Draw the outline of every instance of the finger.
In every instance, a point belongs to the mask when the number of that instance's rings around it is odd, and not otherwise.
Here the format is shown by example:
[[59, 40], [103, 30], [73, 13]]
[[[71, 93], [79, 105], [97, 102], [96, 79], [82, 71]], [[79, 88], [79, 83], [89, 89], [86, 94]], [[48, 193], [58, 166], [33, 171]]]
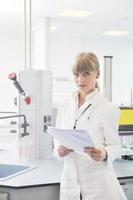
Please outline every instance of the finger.
[[96, 152], [92, 152], [88, 150], [83, 152], [87, 153], [93, 160], [98, 161], [100, 161], [100, 157], [99, 154], [95, 153]]
[[96, 148], [94, 147], [90, 147], [86, 146], [88, 147], [84, 147], [84, 149], [89, 150], [94, 150]]
[[87, 153], [92, 157], [100, 158], [98, 157], [100, 157], [100, 153], [98, 152], [88, 151], [84, 151]]
[[97, 153], [95, 154], [100, 153], [96, 150], [85, 149], [84, 152], [92, 154], [93, 153]]
[[63, 150], [67, 150], [67, 148], [62, 145], [58, 147], [60, 148], [59, 149]]
[[60, 156], [64, 156], [68, 154], [67, 153], [63, 151], [58, 151], [58, 152]]
[[71, 149], [65, 148], [65, 150], [69, 151], [69, 152], [73, 150]]
[[92, 150], [88, 149], [90, 150], [85, 150], [85, 152], [97, 154], [101, 154], [101, 150], [97, 149], [90, 149]]
[[70, 150], [66, 148], [63, 147], [62, 149], [62, 147], [57, 150], [57, 151], [62, 154], [67, 154], [71, 152], [73, 150]]
[[65, 149], [61, 147], [60, 147], [56, 150], [59, 152], [65, 152], [67, 150]]
[[87, 150], [91, 152], [95, 152], [99, 151], [99, 149], [92, 147], [85, 147], [84, 150]]
[[92, 159], [96, 161], [100, 161], [100, 157], [96, 155], [92, 155], [94, 154], [90, 155]]

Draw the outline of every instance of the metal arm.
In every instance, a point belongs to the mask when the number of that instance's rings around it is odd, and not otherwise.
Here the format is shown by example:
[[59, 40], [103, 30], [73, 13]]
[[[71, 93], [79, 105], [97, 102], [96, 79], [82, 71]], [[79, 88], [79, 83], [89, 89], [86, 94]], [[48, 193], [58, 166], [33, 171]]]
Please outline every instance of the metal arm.
[[26, 116], [24, 114], [20, 114], [18, 115], [13, 115], [0, 117], [0, 119], [4, 119], [15, 118], [23, 117], [24, 119], [24, 123], [22, 127], [23, 129], [24, 127], [24, 133], [21, 134], [22, 138], [23, 137], [27, 135], [29, 135], [29, 133], [27, 133], [27, 128], [28, 124], [27, 123]]

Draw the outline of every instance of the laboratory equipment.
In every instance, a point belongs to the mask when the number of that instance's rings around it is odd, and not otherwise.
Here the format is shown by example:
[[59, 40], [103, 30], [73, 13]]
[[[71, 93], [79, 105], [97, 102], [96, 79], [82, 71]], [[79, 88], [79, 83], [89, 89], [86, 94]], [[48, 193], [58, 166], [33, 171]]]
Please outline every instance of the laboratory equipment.
[[27, 131], [27, 126], [29, 126], [28, 122], [27, 124], [26, 116], [23, 114], [17, 114], [19, 115], [14, 115], [4, 116], [0, 117], [0, 119], [4, 119], [17, 118], [22, 117], [23, 118], [23, 122], [20, 127], [23, 128], [23, 132], [21, 133], [19, 133], [19, 137], [23, 137], [27, 135], [29, 135], [29, 133]]
[[112, 60], [113, 56], [104, 56], [104, 78], [103, 89], [103, 93], [106, 98], [111, 101], [112, 99]]
[[122, 147], [123, 147], [122, 154], [122, 158], [125, 159], [132, 160], [133, 158], [133, 107], [121, 107], [120, 106], [121, 114], [119, 122], [119, 133], [121, 141]]
[[25, 102], [28, 106], [31, 102], [31, 100], [28, 94], [26, 94], [22, 87], [20, 85], [18, 81], [17, 82], [17, 77], [16, 73], [12, 72], [14, 73], [10, 73], [8, 77], [9, 77], [9, 80], [10, 78], [13, 82], [13, 83], [18, 90], [20, 94], [21, 94], [24, 99]]
[[[21, 136], [19, 139], [21, 151], [24, 143], [24, 148], [28, 142], [30, 145], [29, 159], [36, 159], [50, 157], [52, 153], [52, 148], [53, 142], [52, 137], [48, 134], [46, 133], [47, 125], [50, 125], [52, 120], [52, 75], [50, 71], [46, 70], [36, 70], [33, 69], [29, 70], [19, 71], [19, 81], [23, 89], [24, 87], [32, 100], [30, 104], [27, 106], [21, 97], [20, 93], [19, 96], [19, 103], [18, 108], [19, 114], [24, 114], [26, 117], [27, 121], [29, 125], [27, 130], [29, 134], [28, 136], [22, 138]], [[22, 120], [23, 119], [19, 118], [19, 124], [22, 124]]]

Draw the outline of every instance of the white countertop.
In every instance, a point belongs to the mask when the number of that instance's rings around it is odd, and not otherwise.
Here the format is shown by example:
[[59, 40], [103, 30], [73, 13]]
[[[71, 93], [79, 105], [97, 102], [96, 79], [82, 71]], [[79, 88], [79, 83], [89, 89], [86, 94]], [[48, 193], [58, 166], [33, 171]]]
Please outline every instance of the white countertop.
[[36, 168], [19, 175], [11, 178], [4, 181], [0, 181], [0, 186], [5, 186], [18, 188], [21, 187], [27, 187], [36, 186], [49, 185], [59, 184], [62, 171], [63, 166], [63, 162], [60, 162], [58, 161], [54, 158], [45, 160], [40, 160], [32, 161], [27, 163], [23, 163], [23, 165], [32, 165], [36, 166]]
[[[52, 158], [50, 159], [42, 160], [38, 160], [30, 162], [28, 162], [28, 164], [37, 166], [37, 168], [31, 170], [24, 173], [20, 175], [16, 176], [4, 181], [0, 181], [0, 187], [20, 188], [31, 187], [35, 187], [51, 185], [58, 184], [60, 183], [60, 180], [63, 166], [63, 162], [62, 161], [58, 161], [56, 158]], [[120, 160], [116, 160], [114, 163], [114, 168], [119, 179], [124, 178], [133, 178], [133, 161]]]
[[133, 160], [126, 160], [120, 159], [122, 160], [118, 160], [114, 161], [113, 165], [117, 176], [119, 178], [117, 179], [129, 178], [133, 178]]

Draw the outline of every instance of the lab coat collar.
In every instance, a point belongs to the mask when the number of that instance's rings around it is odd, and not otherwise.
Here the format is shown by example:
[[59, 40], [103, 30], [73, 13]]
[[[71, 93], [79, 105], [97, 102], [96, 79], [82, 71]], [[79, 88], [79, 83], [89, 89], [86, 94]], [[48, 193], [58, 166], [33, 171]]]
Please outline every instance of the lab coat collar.
[[91, 101], [99, 92], [97, 88], [95, 90], [90, 93], [86, 96], [85, 103], [87, 101]]
[[101, 98], [100, 99], [101, 94], [98, 89], [95, 89], [94, 91], [87, 95], [84, 103], [79, 109], [78, 106], [78, 98], [79, 92], [78, 90], [75, 94], [74, 102], [75, 100], [75, 115], [77, 116], [81, 115], [81, 114], [86, 107], [90, 104], [92, 105], [90, 107], [88, 111], [90, 114], [94, 108], [95, 110], [95, 107], [100, 100]]
[[[96, 87], [95, 90], [90, 93], [86, 96], [85, 102], [87, 102], [93, 100], [93, 99], [99, 92], [99, 91]], [[78, 91], [76, 91], [73, 96], [76, 101], [78, 101], [78, 96], [80, 92]]]

